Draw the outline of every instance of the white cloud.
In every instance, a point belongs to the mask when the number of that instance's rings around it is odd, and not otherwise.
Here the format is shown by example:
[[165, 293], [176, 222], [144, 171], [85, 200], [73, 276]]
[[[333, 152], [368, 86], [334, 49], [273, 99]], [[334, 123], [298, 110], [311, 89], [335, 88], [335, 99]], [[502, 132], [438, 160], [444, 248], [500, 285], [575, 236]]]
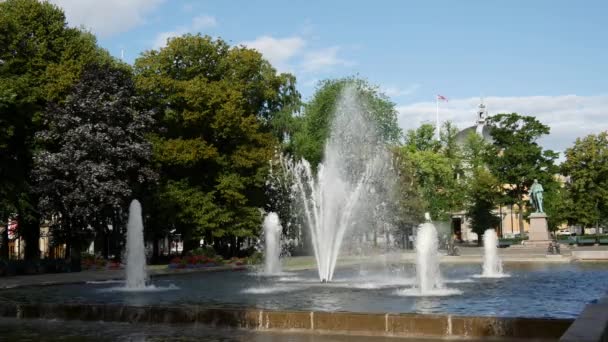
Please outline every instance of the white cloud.
[[165, 46], [169, 38], [180, 36], [189, 32], [195, 33], [201, 30], [211, 28], [217, 26], [217, 21], [214, 17], [206, 15], [200, 15], [193, 18], [189, 26], [183, 26], [179, 27], [172, 31], [167, 31], [158, 33], [155, 38], [153, 42], [153, 49], [159, 49]]
[[179, 30], [173, 31], [162, 32], [158, 34], [157, 35], [154, 41], [153, 46], [154, 49], [159, 49], [163, 47], [167, 44], [167, 40], [170, 38], [179, 36], [184, 34], [187, 33], [187, 29], [183, 28], [180, 28]]
[[[576, 138], [606, 130], [608, 126], [608, 95], [590, 96], [560, 95], [558, 96], [499, 97], [489, 97], [483, 98], [490, 114], [516, 112], [523, 115], [531, 115], [551, 127], [550, 135], [542, 138], [541, 142], [545, 147], [558, 151], [562, 151], [573, 144]], [[458, 127], [463, 128], [474, 125], [476, 117], [476, 109], [479, 103], [479, 98], [466, 98], [464, 99], [452, 99], [448, 102], [442, 102], [439, 114], [441, 122], [448, 120], [453, 121]], [[398, 106], [400, 126], [405, 130], [415, 128], [424, 122], [434, 122], [435, 118], [436, 105], [435, 101], [430, 101]]]
[[339, 45], [326, 48], [309, 52], [304, 56], [304, 60], [301, 66], [303, 71], [307, 72], [311, 72], [324, 71], [330, 69], [335, 66], [350, 66], [355, 64], [350, 61], [338, 57], [338, 53], [340, 49]]
[[420, 84], [413, 84], [403, 88], [402, 88], [394, 86], [390, 86], [381, 88], [381, 91], [386, 95], [390, 97], [398, 97], [410, 95], [420, 88]]
[[99, 36], [104, 37], [127, 31], [144, 23], [146, 15], [157, 8], [164, 0], [56, 0], [48, 0], [52, 3], [57, 5], [63, 9], [70, 25], [75, 26], [83, 26]]
[[289, 71], [290, 68], [289, 63], [292, 58], [301, 53], [306, 44], [305, 40], [302, 38], [297, 36], [284, 38], [276, 38], [269, 36], [261, 36], [254, 40], [241, 42], [240, 44], [259, 51], [272, 65], [280, 71]]
[[308, 48], [308, 41], [302, 35], [280, 38], [265, 35], [259, 37], [254, 40], [241, 42], [240, 44], [258, 51], [278, 70], [282, 72], [294, 72], [300, 75], [304, 74], [330, 70], [337, 66], [347, 66], [354, 65], [354, 63], [339, 57], [340, 47], [336, 46], [318, 49], [312, 49]]
[[192, 23], [191, 28], [194, 30], [200, 30], [217, 26], [217, 22], [215, 18], [216, 17], [205, 15], [201, 15], [196, 17], [192, 20]]

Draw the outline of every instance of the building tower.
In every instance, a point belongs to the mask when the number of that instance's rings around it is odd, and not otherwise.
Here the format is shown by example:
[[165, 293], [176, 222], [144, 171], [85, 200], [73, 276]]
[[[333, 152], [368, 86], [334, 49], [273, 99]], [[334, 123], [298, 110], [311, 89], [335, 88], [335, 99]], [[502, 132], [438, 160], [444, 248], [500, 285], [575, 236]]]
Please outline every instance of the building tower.
[[483, 132], [484, 126], [485, 128], [487, 113], [487, 109], [483, 102], [483, 97], [478, 107], [477, 116], [477, 122], [476, 133], [481, 136], [484, 137]]

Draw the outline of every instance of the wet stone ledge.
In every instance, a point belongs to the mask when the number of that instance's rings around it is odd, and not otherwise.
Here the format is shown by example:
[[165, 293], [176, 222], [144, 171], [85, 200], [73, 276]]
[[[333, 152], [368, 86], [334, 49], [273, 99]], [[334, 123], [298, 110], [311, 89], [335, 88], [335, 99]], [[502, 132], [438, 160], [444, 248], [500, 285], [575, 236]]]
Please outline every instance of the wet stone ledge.
[[607, 295], [595, 303], [589, 304], [585, 307], [583, 311], [579, 316], [563, 335], [559, 341], [562, 342], [608, 342], [608, 295]]
[[526, 339], [543, 339], [558, 340], [574, 321], [570, 319], [474, 317], [464, 316], [409, 314], [389, 314], [337, 312], [281, 311], [195, 306], [132, 306], [93, 304], [38, 304], [0, 303], [0, 316], [22, 319], [53, 319], [95, 321], [111, 321], [139, 323], [188, 324], [262, 330], [289, 330], [318, 333], [387, 336], [408, 336], [441, 338], [445, 337], [466, 338], [490, 337]]

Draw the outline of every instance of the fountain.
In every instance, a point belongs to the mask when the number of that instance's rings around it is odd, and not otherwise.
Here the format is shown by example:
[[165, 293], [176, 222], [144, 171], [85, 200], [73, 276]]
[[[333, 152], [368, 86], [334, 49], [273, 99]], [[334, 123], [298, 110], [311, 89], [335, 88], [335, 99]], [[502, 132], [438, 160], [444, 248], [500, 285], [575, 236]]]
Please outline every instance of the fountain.
[[[420, 225], [417, 231], [415, 244], [416, 254], [416, 282], [413, 288], [404, 289], [397, 292], [398, 295], [409, 296], [448, 296], [463, 293], [459, 290], [446, 288], [441, 275], [440, 267], [439, 242], [437, 230], [435, 226], [431, 221], [429, 213], [425, 213], [426, 222]], [[452, 279], [452, 282], [469, 282], [465, 279], [456, 281]]]
[[502, 262], [499, 257], [497, 253], [497, 249], [498, 239], [495, 229], [487, 229], [484, 234], [483, 238], [484, 244], [484, 256], [483, 271], [481, 277], [491, 278], [504, 277], [505, 275], [503, 272]]
[[[383, 142], [379, 137], [377, 126], [367, 117], [368, 113], [358, 97], [355, 86], [346, 86], [343, 90], [336, 106], [328, 140], [325, 146], [323, 162], [319, 165], [315, 176], [310, 163], [304, 159], [286, 168], [292, 173], [294, 180], [294, 192], [299, 200], [306, 224], [310, 233], [319, 276], [321, 282], [328, 282], [332, 280], [336, 263], [346, 232], [353, 229], [358, 218], [372, 216], [365, 213], [376, 207], [379, 200], [378, 192], [374, 187], [394, 178], [383, 176], [390, 164], [390, 158]], [[373, 223], [365, 225], [369, 230]]]
[[418, 228], [415, 246], [416, 252], [416, 277], [418, 290], [422, 294], [427, 294], [444, 287], [441, 278], [439, 266], [438, 241], [438, 236], [436, 228], [430, 220], [430, 215], [426, 212], [425, 217], [427, 221]]
[[147, 275], [146, 268], [146, 260], [144, 247], [143, 226], [140, 201], [134, 200], [130, 203], [127, 231], [127, 243], [126, 256], [127, 260], [126, 269], [126, 288], [134, 290], [146, 288]]
[[280, 242], [282, 230], [278, 215], [273, 212], [269, 212], [264, 219], [263, 224], [265, 243], [265, 264], [264, 273], [269, 275], [281, 273], [280, 255], [281, 249], [281, 244]]

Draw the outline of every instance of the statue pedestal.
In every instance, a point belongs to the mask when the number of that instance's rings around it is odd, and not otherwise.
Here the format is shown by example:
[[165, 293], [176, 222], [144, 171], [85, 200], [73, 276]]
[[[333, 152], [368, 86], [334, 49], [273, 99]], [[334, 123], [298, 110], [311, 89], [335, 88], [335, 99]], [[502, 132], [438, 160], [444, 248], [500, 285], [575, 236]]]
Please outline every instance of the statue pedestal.
[[547, 217], [545, 213], [532, 213], [529, 218], [530, 220], [529, 239], [523, 242], [524, 245], [529, 246], [541, 246], [546, 247], [552, 240], [548, 228]]

